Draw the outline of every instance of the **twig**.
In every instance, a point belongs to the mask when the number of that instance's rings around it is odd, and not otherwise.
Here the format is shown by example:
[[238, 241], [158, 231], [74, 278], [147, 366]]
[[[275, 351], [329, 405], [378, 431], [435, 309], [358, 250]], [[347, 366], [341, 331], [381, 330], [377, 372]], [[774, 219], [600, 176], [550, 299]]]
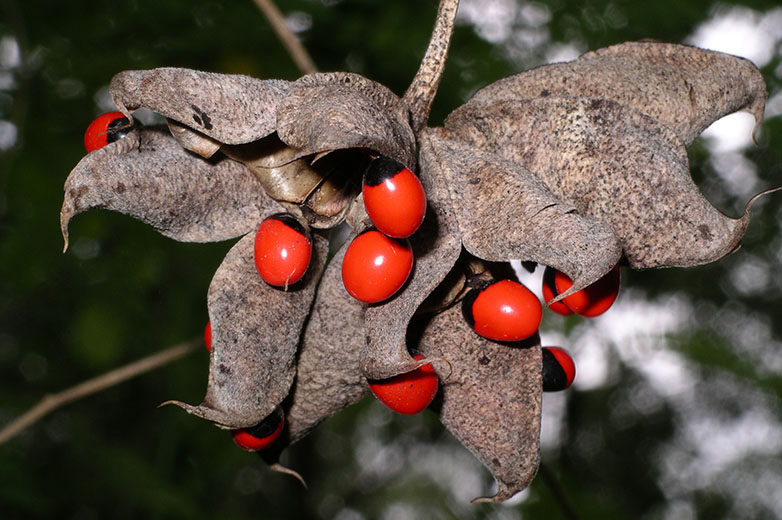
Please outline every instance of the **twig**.
[[51, 412], [65, 405], [120, 383], [166, 364], [180, 358], [189, 353], [202, 344], [202, 340], [198, 339], [189, 342], [178, 344], [152, 355], [123, 366], [81, 383], [58, 393], [46, 395], [35, 405], [26, 412], [0, 430], [0, 444], [2, 444]]
[[271, 0], [254, 0], [255, 4], [261, 9], [267, 18], [283, 44], [286, 48], [300, 71], [304, 74], [312, 73], [317, 71], [315, 64], [298, 38], [288, 27], [281, 13]]
[[548, 468], [548, 467], [541, 463], [539, 466], [539, 473], [543, 480], [551, 491], [565, 516], [569, 520], [580, 520], [580, 518], [573, 508], [567, 496], [558, 481], [556, 477]]

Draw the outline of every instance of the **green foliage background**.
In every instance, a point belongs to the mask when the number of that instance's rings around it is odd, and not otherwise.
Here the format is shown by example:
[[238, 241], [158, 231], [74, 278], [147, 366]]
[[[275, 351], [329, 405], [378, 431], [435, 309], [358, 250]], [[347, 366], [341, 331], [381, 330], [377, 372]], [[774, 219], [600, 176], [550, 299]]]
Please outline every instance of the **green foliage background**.
[[[562, 494], [578, 518], [591, 519], [776, 517], [776, 512], [759, 502], [740, 503], [740, 485], [765, 486], [782, 494], [781, 446], [764, 446], [684, 496], [671, 496], [660, 483], [661, 453], [685, 426], [671, 401], [661, 399], [635, 368], [616, 358], [612, 377], [597, 389], [570, 391], [564, 399], [566, 418], [559, 444], [543, 453], [546, 470], [521, 499], [505, 505], [469, 505], [470, 498], [491, 492], [491, 475], [443, 430], [431, 412], [412, 418], [394, 417], [370, 398], [328, 421], [309, 438], [289, 450], [287, 462], [302, 472], [311, 487], [305, 491], [295, 480], [268, 471], [256, 457], [236, 449], [226, 434], [173, 408], [155, 408], [163, 399], [201, 400], [205, 386], [208, 356], [199, 352], [162, 369], [59, 410], [0, 448], [0, 519], [256, 518], [386, 518], [570, 518]], [[65, 177], [83, 155], [82, 134], [93, 117], [108, 107], [101, 105], [110, 77], [124, 69], [176, 66], [294, 80], [299, 74], [258, 9], [249, 0], [1, 1], [0, 37], [19, 43], [22, 63], [0, 67], [0, 116], [18, 129], [16, 145], [0, 154], [0, 424], [6, 423], [47, 394], [200, 334], [206, 321], [205, 295], [211, 276], [231, 244], [180, 244], [159, 236], [152, 229], [127, 217], [96, 211], [77, 217], [71, 226], [72, 248], [63, 256], [58, 217]], [[779, 195], [760, 203], [741, 252], [716, 264], [696, 269], [627, 273], [625, 288], [653, 299], [682, 295], [695, 305], [697, 319], [687, 331], [669, 339], [669, 346], [691, 360], [707, 410], [725, 421], [738, 420], [748, 404], [763, 401], [779, 426], [782, 376], [778, 363], [765, 364], [734, 345], [725, 329], [741, 327], [744, 315], [769, 326], [770, 337], [758, 336], [756, 348], [770, 359], [780, 355], [764, 351], [782, 340]], [[278, 0], [285, 14], [304, 13], [312, 24], [300, 35], [321, 70], [352, 70], [382, 83], [401, 95], [415, 72], [427, 43], [436, 9], [435, 1]], [[548, 0], [550, 44], [574, 42], [583, 50], [641, 38], [681, 42], [719, 6], [709, 0], [648, 2]], [[449, 63], [431, 117], [434, 125], [478, 87], [543, 61], [542, 52], [532, 52], [519, 64], [464, 23], [457, 27]], [[765, 187], [781, 184], [782, 124], [778, 116], [764, 123], [758, 148], [747, 153]], [[706, 193], [728, 213], [737, 214], [746, 202], [725, 195], [710, 165], [707, 147], [697, 141], [691, 150], [693, 174]], [[763, 260], [768, 285], [747, 295], [729, 282], [744, 254]], [[763, 71], [772, 95], [780, 91], [780, 46]], [[779, 6], [776, 0], [733, 2], [764, 12]], [[581, 324], [563, 319], [546, 324], [566, 335]], [[639, 397], [658, 403], [649, 407], [638, 406]], [[718, 322], [731, 315], [736, 323]]]

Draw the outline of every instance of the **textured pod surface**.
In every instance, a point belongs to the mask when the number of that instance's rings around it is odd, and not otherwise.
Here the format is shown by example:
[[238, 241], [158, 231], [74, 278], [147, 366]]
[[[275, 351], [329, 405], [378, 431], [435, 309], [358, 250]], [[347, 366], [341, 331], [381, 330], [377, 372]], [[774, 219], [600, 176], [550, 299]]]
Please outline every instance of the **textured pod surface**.
[[355, 74], [343, 73], [318, 73], [302, 77], [294, 83], [290, 92], [277, 109], [278, 132], [281, 139], [291, 146], [306, 153], [315, 153], [347, 148], [367, 148], [398, 160], [411, 169], [415, 168], [415, 138], [408, 122], [409, 116], [404, 104], [386, 87]]
[[480, 90], [469, 100], [468, 104], [489, 103], [545, 97], [584, 97], [610, 100], [633, 107], [672, 129], [685, 143], [689, 143], [714, 121], [735, 111], [746, 110], [755, 117], [756, 130], [762, 120], [766, 96], [766, 87], [761, 73], [752, 62], [735, 56], [678, 44], [644, 41], [623, 43], [584, 54], [575, 61], [546, 65], [498, 81]]
[[610, 224], [632, 267], [692, 266], [712, 262], [733, 251], [738, 245], [749, 220], [748, 212], [740, 219], [729, 218], [716, 209], [702, 194], [690, 176], [686, 151], [680, 139], [670, 130], [649, 117], [628, 106], [605, 100], [549, 97], [542, 99], [464, 106], [450, 115], [446, 122], [447, 134], [481, 149], [494, 149], [506, 159], [514, 162], [535, 173], [559, 199], [574, 205], [580, 213]]
[[366, 377], [372, 379], [383, 379], [412, 370], [421, 364], [411, 359], [407, 349], [406, 334], [410, 320], [420, 305], [446, 276], [458, 259], [461, 249], [454, 209], [445, 179], [440, 174], [435, 158], [422, 152], [420, 178], [428, 198], [427, 214], [420, 229], [410, 238], [415, 258], [413, 270], [403, 291], [383, 305], [368, 307], [366, 313], [366, 333], [367, 341], [362, 350], [361, 359], [361, 370]]
[[272, 133], [276, 126], [276, 107], [289, 88], [290, 83], [282, 80], [261, 80], [247, 76], [221, 74], [178, 68], [160, 68], [148, 70], [122, 71], [113, 77], [110, 86], [110, 92], [116, 105], [124, 112], [145, 108], [152, 110], [191, 128], [217, 141], [227, 144], [239, 144], [251, 142]]
[[542, 390], [539, 338], [535, 338], [535, 346], [523, 347], [511, 347], [486, 340], [477, 336], [461, 318], [458, 306], [453, 306], [434, 317], [424, 330], [419, 343], [419, 351], [427, 357], [441, 357], [449, 361], [452, 369], [450, 374], [439, 369], [441, 383], [442, 401], [439, 409], [440, 419], [450, 432], [488, 467], [497, 481], [498, 490], [495, 496], [475, 500], [486, 501], [506, 500], [527, 486], [536, 473], [540, 458], [539, 445]]
[[197, 406], [174, 402], [193, 414], [211, 421], [222, 427], [233, 429], [253, 426], [269, 415], [287, 396], [295, 374], [295, 359], [302, 329], [308, 315], [318, 281], [324, 266], [328, 241], [314, 234], [313, 257], [309, 269], [298, 290], [285, 292], [271, 287], [262, 281], [254, 266], [253, 255], [254, 235], [248, 234], [231, 249], [216, 272], [209, 289], [208, 301], [210, 321], [212, 325], [212, 344], [207, 392], [203, 402]]
[[324, 272], [304, 334], [298, 356], [297, 374], [286, 409], [288, 428], [282, 443], [286, 445], [296, 442], [324, 420], [367, 394], [369, 390], [365, 379], [359, 369], [359, 354], [365, 341], [363, 327], [364, 305], [354, 299], [344, 290], [341, 277], [341, 265], [347, 243], [340, 250], [331, 261]]
[[422, 157], [432, 156], [431, 164], [436, 165], [440, 177], [445, 178], [450, 189], [464, 247], [475, 256], [489, 261], [526, 260], [554, 266], [571, 275], [577, 289], [584, 287], [597, 280], [614, 266], [621, 255], [620, 245], [609, 224], [575, 213], [573, 206], [558, 199], [541, 180], [527, 170], [496, 155], [444, 138], [445, 132], [429, 130], [423, 137]]
[[183, 149], [165, 128], [145, 128], [134, 131], [124, 138], [84, 157], [69, 175], [64, 186], [65, 194], [60, 216], [62, 232], [67, 244], [69, 222], [75, 215], [94, 208], [108, 209], [135, 217], [152, 226], [164, 235], [180, 241], [205, 242], [225, 240], [239, 236], [255, 228], [264, 216], [282, 209], [279, 205], [267, 196], [250, 171], [239, 163], [229, 160], [207, 161]]

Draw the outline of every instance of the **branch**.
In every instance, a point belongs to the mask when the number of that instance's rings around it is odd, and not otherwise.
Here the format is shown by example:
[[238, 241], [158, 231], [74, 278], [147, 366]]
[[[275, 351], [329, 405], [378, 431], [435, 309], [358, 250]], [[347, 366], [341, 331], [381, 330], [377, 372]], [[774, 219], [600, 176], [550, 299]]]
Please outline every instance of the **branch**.
[[306, 50], [296, 35], [287, 26], [281, 13], [271, 0], [254, 0], [255, 4], [261, 9], [290, 55], [302, 74], [309, 74], [317, 71], [317, 68]]
[[579, 516], [575, 511], [570, 502], [566, 494], [560, 485], [556, 477], [548, 468], [548, 467], [541, 463], [539, 466], [539, 473], [545, 483], [553, 494], [563, 513], [568, 520], [580, 520]]
[[45, 396], [34, 406], [0, 430], [0, 445], [53, 411], [65, 405], [118, 384], [171, 362], [184, 356], [203, 343], [200, 338], [189, 342], [178, 344], [152, 355], [83, 382], [58, 393]]

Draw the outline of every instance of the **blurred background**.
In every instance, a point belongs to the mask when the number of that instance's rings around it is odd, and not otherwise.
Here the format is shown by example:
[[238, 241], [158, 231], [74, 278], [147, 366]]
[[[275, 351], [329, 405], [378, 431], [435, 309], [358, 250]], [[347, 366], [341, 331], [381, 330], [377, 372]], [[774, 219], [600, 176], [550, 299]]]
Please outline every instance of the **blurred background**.
[[[202, 348], [182, 360], [54, 412], [0, 447], [0, 519], [161, 519], [165, 518], [394, 520], [401, 519], [773, 519], [782, 516], [782, 275], [781, 195], [760, 200], [740, 252], [707, 267], [624, 273], [621, 297], [607, 314], [590, 322], [544, 313], [542, 343], [569, 348], [579, 366], [575, 386], [563, 393], [544, 395], [542, 471], [530, 488], [504, 504], [468, 504], [472, 498], [493, 492], [491, 474], [442, 428], [431, 411], [412, 417], [396, 416], [370, 397], [333, 418], [287, 452], [285, 462], [300, 471], [310, 486], [306, 491], [292, 478], [270, 472], [255, 455], [236, 449], [227, 434], [174, 408], [156, 408], [165, 399], [199, 402], [206, 386], [208, 356]], [[119, 70], [171, 66], [292, 80], [300, 75], [260, 11], [250, 0], [0, 1], [0, 427], [44, 396], [182, 341], [199, 337], [207, 320], [205, 297], [210, 278], [232, 244], [179, 244], [128, 217], [96, 210], [72, 221], [70, 250], [63, 256], [58, 217], [65, 177], [84, 154], [83, 131], [95, 116], [112, 108], [107, 93], [108, 80]], [[751, 194], [782, 183], [782, 11], [777, 0], [636, 2], [596, 0], [463, 0], [448, 65], [429, 123], [434, 126], [478, 88], [512, 73], [615, 43], [646, 38], [694, 44], [748, 57], [762, 69], [771, 95], [756, 147], [751, 141], [751, 116], [729, 116], [714, 125], [688, 149], [694, 178], [710, 200], [726, 213], [738, 217]], [[297, 32], [320, 69], [356, 71], [402, 94], [413, 76], [427, 44], [437, 6], [434, 0], [277, 0], [290, 28]], [[540, 270], [524, 280], [539, 290]]]

